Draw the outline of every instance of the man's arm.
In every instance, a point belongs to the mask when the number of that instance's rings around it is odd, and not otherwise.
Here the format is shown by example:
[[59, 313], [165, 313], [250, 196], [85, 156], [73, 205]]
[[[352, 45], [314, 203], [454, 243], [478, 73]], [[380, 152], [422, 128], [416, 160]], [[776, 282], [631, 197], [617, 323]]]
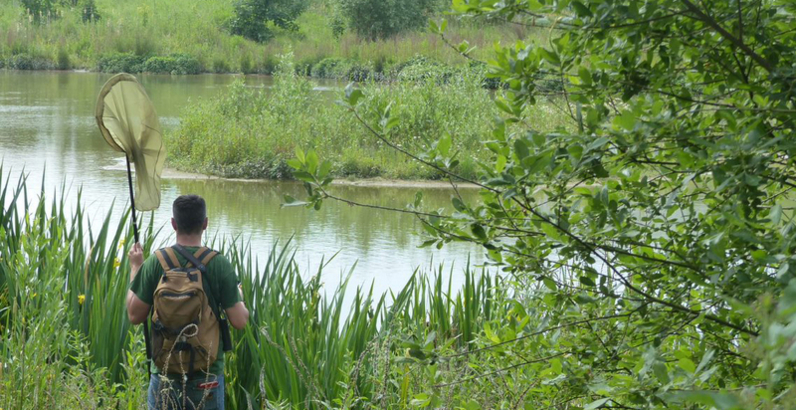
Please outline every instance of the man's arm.
[[[137, 325], [143, 323], [147, 318], [151, 306], [140, 299], [132, 290], [128, 290], [126, 301], [126, 305], [128, 316], [128, 318], [133, 325]], [[140, 243], [135, 243], [133, 247], [128, 254], [130, 263], [131, 273], [130, 280], [132, 283], [140, 269], [143, 264], [143, 250]]]
[[240, 301], [231, 307], [225, 310], [226, 315], [228, 320], [232, 326], [236, 329], [241, 330], [245, 327], [248, 321], [249, 317], [249, 312], [245, 305], [243, 301], [243, 295], [242, 290], [239, 286], [238, 291], [240, 297]]

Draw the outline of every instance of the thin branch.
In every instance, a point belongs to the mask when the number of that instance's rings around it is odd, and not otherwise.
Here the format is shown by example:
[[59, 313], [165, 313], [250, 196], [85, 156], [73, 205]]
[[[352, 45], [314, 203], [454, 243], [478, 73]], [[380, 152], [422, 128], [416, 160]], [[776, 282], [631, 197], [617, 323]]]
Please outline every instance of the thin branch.
[[465, 352], [441, 357], [440, 359], [445, 360], [465, 356], [492, 349], [519, 341], [531, 338], [548, 332], [579, 325], [599, 321], [628, 317], [632, 316], [639, 309], [637, 309], [629, 313], [612, 315], [578, 321], [568, 323], [547, 328], [522, 336], [495, 344], [481, 348], [472, 350]]
[[697, 6], [688, 0], [680, 0], [684, 5], [702, 21], [712, 27], [723, 37], [732, 43], [736, 47], [741, 49], [746, 54], [756, 61], [763, 68], [770, 73], [773, 73], [775, 67], [768, 61], [758, 54], [744, 43], [730, 33], [715, 21], [716, 20], [706, 14]]
[[482, 374], [478, 376], [462, 379], [447, 383], [434, 385], [433, 388], [439, 388], [446, 387], [475, 380], [477, 379], [494, 375], [523, 366], [536, 363], [540, 363], [548, 361], [554, 358], [562, 356], [570, 352], [562, 352], [556, 354], [532, 360], [505, 367], [491, 372]]

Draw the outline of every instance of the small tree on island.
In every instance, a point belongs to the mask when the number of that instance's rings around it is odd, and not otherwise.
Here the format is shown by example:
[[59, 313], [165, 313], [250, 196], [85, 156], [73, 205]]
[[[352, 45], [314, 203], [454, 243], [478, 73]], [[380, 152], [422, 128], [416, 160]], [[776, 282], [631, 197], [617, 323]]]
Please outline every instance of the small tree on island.
[[[787, 409], [796, 403], [796, 275], [794, 211], [796, 180], [794, 123], [796, 116], [796, 3], [784, 1], [598, 0], [527, 1], [453, 0], [453, 11], [463, 16], [481, 16], [539, 28], [551, 34], [547, 44], [517, 43], [497, 46], [488, 71], [504, 85], [494, 101], [505, 114], [483, 141], [493, 157], [482, 164], [483, 176], [475, 181], [457, 176], [455, 140], [445, 135], [426, 153], [408, 152], [387, 138], [397, 122], [385, 106], [377, 124], [362, 120], [372, 114], [357, 111], [362, 92], [350, 85], [343, 105], [385, 145], [434, 169], [454, 184], [464, 182], [479, 186], [482, 203], [469, 203], [457, 194], [452, 198], [453, 214], [424, 210], [420, 199], [408, 209], [422, 220], [429, 246], [440, 246], [456, 240], [482, 245], [491, 265], [514, 276], [518, 291], [516, 312], [499, 326], [489, 325], [479, 349], [446, 356], [464, 366], [486, 354], [495, 360], [483, 360], [464, 377], [430, 387], [414, 403], [431, 407], [454, 395], [463, 408], [502, 407], [523, 402], [558, 408], [573, 405], [585, 408], [748, 408]], [[309, 190], [306, 206], [319, 208], [325, 198], [340, 199], [329, 192], [331, 163], [319, 160], [317, 154], [300, 152], [290, 163]], [[535, 104], [553, 104], [569, 118], [569, 124], [548, 133], [525, 114]], [[497, 395], [489, 404], [473, 402], [483, 391]], [[446, 22], [432, 27], [444, 40]], [[470, 50], [466, 43], [454, 47], [467, 57]], [[464, 391], [451, 389], [464, 382], [472, 386]]]

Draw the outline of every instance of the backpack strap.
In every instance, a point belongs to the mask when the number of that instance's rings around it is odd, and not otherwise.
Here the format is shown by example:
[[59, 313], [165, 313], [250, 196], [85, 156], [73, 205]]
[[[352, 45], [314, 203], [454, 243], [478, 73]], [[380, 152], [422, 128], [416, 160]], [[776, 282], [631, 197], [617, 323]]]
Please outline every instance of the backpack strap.
[[172, 248], [164, 248], [158, 250], [155, 252], [156, 256], [165, 272], [179, 268], [181, 266]]
[[195, 261], [190, 260], [189, 258], [186, 268], [194, 267], [196, 261], [198, 261], [197, 270], [204, 271], [206, 267], [213, 258], [218, 255], [218, 252], [207, 247], [201, 247], [193, 254]]
[[[175, 244], [171, 249], [175, 250], [188, 260], [186, 267], [190, 267], [194, 266], [201, 272], [203, 277], [202, 284], [208, 299], [208, 304], [210, 305], [211, 309], [218, 319], [220, 319], [220, 306], [216, 301], [212, 291], [213, 289], [207, 276], [206, 265], [214, 257], [219, 253], [207, 247], [200, 247], [195, 254], [192, 254], [179, 244]], [[202, 258], [200, 262], [200, 257]]]
[[201, 247], [193, 255], [180, 245], [176, 243], [172, 248], [176, 250], [189, 261], [187, 267], [195, 266], [202, 274], [203, 278], [202, 283], [205, 293], [208, 298], [208, 302], [217, 320], [218, 320], [224, 343], [223, 351], [227, 352], [232, 349], [230, 332], [227, 322], [226, 317], [221, 315], [222, 311], [222, 307], [215, 299], [212, 288], [206, 274], [206, 266], [214, 257], [218, 255], [218, 252], [206, 247]]

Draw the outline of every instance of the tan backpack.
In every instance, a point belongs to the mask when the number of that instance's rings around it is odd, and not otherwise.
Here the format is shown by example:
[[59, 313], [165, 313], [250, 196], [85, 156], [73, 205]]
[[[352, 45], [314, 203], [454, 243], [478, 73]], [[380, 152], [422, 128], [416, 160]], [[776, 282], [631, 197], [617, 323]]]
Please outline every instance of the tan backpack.
[[[218, 253], [206, 247], [202, 247], [192, 255], [178, 245], [156, 251], [156, 256], [163, 267], [164, 273], [156, 287], [152, 312], [151, 353], [152, 359], [162, 374], [190, 374], [197, 371], [207, 371], [216, 359], [219, 348], [220, 332], [218, 315], [211, 306], [217, 306], [210, 291], [209, 283], [205, 283], [206, 266]], [[188, 259], [186, 266], [182, 268], [175, 253], [175, 249]], [[199, 264], [192, 263], [192, 259]]]

